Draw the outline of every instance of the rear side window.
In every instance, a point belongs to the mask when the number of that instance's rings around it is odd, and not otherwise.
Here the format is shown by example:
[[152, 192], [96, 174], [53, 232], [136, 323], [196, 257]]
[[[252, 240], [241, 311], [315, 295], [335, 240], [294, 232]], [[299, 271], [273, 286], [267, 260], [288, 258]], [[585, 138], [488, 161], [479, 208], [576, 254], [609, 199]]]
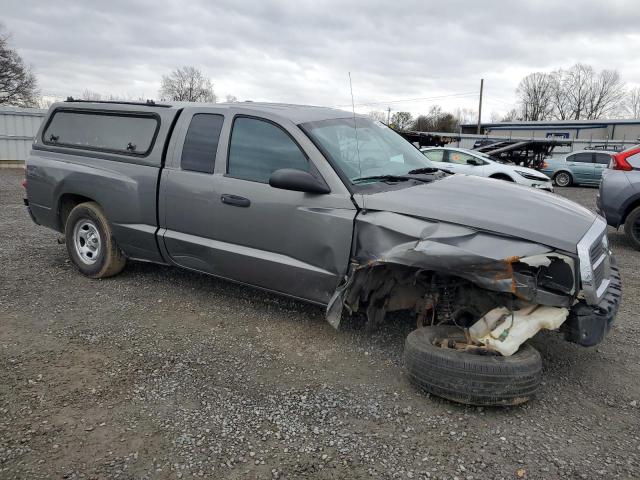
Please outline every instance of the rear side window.
[[439, 162], [443, 162], [443, 155], [444, 151], [440, 149], [436, 150], [427, 150], [422, 152], [429, 160]]
[[208, 114], [195, 114], [191, 121], [186, 135], [181, 158], [181, 169], [186, 170], [208, 173], [213, 173], [217, 148], [224, 118], [222, 115]]
[[252, 118], [240, 117], [234, 121], [229, 150], [228, 167], [227, 171], [230, 176], [247, 180], [268, 183], [270, 175], [278, 169], [288, 168], [308, 171], [309, 166], [307, 158], [289, 135], [279, 127], [269, 122]]
[[143, 156], [147, 155], [151, 150], [159, 124], [159, 120], [155, 115], [131, 114], [112, 112], [98, 112], [87, 110], [59, 110], [54, 112], [43, 134], [43, 142], [48, 145], [55, 145]]
[[593, 163], [593, 154], [591, 153], [578, 153], [568, 158], [568, 160], [573, 162], [584, 163]]
[[609, 154], [603, 153], [595, 153], [595, 163], [606, 165], [608, 165], [609, 164], [611, 160], [611, 156]]

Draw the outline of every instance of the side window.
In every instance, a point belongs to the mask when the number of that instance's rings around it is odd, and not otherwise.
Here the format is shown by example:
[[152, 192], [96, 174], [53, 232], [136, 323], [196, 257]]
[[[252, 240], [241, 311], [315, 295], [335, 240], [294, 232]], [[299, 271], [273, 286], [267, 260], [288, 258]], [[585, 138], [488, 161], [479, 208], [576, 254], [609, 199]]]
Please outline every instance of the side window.
[[448, 155], [449, 159], [449, 163], [451, 163], [463, 165], [467, 165], [467, 160], [475, 160], [475, 158], [471, 155], [461, 152], [450, 150]]
[[576, 162], [581, 163], [593, 163], [593, 154], [584, 152], [585, 153], [578, 153], [568, 158], [568, 161]]
[[181, 169], [186, 170], [195, 171], [205, 173], [213, 173], [217, 148], [224, 119], [223, 115], [209, 114], [195, 114], [190, 123], [185, 139], [181, 157]]
[[595, 163], [601, 164], [604, 165], [609, 165], [610, 161], [611, 161], [611, 157], [609, 154], [603, 153], [596, 153], [595, 156]]
[[240, 117], [235, 119], [231, 135], [227, 171], [229, 175], [237, 178], [265, 183], [267, 183], [272, 173], [278, 169], [289, 168], [308, 171], [308, 160], [298, 146], [284, 130], [269, 122], [252, 118]]
[[160, 121], [153, 115], [134, 112], [79, 110], [69, 110], [62, 109], [55, 110], [42, 136], [43, 144], [109, 152], [131, 155], [146, 156], [151, 150]]
[[421, 152], [429, 159], [429, 160], [438, 162], [442, 162], [444, 161], [443, 156], [444, 151], [442, 149], [438, 149], [436, 150], [429, 150]]
[[640, 152], [630, 156], [626, 159], [629, 164], [634, 168], [640, 168]]

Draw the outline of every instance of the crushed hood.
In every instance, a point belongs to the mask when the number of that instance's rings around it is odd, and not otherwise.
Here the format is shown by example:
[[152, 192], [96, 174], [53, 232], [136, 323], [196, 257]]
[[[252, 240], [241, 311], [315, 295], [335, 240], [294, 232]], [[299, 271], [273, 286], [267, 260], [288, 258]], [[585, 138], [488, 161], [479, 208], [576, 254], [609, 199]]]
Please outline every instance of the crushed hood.
[[457, 174], [426, 184], [368, 195], [356, 196], [356, 202], [365, 210], [385, 211], [456, 224], [528, 240], [573, 253], [577, 253], [577, 244], [597, 218], [595, 214], [580, 205], [556, 195], [508, 182]]

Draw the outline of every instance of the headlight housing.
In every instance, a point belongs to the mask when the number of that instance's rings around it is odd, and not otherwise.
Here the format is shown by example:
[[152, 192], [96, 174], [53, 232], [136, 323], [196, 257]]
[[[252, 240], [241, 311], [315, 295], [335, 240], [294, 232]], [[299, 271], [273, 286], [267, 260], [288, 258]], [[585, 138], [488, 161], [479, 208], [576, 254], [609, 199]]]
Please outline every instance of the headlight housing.
[[529, 172], [518, 170], [517, 169], [514, 171], [524, 178], [531, 180], [538, 181], [548, 181], [550, 180], [547, 176], [537, 175]]

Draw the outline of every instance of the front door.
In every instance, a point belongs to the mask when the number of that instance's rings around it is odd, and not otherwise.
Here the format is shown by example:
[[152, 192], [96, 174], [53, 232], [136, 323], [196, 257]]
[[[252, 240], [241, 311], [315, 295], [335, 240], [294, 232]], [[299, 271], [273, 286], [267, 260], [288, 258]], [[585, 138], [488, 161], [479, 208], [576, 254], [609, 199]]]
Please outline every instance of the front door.
[[468, 175], [483, 176], [484, 169], [483, 166], [483, 161], [469, 154], [455, 150], [445, 150], [445, 160], [447, 164], [447, 168], [457, 173], [463, 173]]
[[594, 152], [595, 159], [594, 168], [594, 176], [593, 183], [597, 184], [600, 182], [603, 173], [608, 166], [611, 161], [611, 155], [607, 153]]
[[301, 147], [282, 127], [268, 120], [238, 115], [233, 122], [229, 144], [226, 174], [216, 176], [213, 216], [216, 222], [211, 244], [216, 250], [216, 268], [224, 277], [326, 304], [346, 271], [349, 261], [353, 224], [356, 210], [348, 195], [338, 194], [314, 194], [283, 190], [271, 187], [268, 182], [272, 171], [284, 168], [294, 168], [320, 175]]
[[578, 152], [580, 153], [573, 154], [567, 157], [566, 162], [572, 172], [573, 178], [576, 183], [589, 183], [593, 182], [595, 168], [593, 162], [593, 152]]

